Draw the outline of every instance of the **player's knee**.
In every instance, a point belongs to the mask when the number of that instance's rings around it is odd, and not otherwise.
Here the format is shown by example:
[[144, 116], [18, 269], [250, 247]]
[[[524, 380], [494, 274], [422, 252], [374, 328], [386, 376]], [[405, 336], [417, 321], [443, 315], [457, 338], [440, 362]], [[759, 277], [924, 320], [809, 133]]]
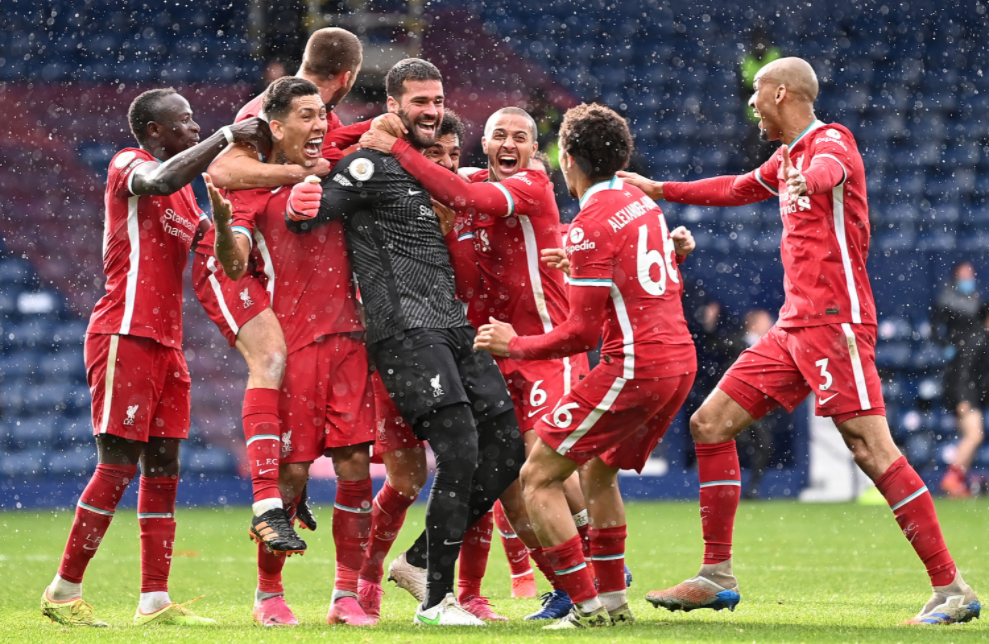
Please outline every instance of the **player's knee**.
[[404, 497], [409, 498], [413, 498], [417, 496], [424, 486], [426, 481], [426, 472], [417, 470], [415, 471], [406, 471], [398, 473], [389, 473], [388, 478], [388, 482], [389, 486]]
[[703, 407], [693, 414], [690, 419], [690, 433], [695, 442], [704, 443], [713, 442], [715, 426], [713, 422], [711, 422], [710, 415], [706, 413]]
[[272, 383], [280, 386], [284, 376], [287, 358], [287, 352], [284, 345], [274, 346], [266, 347], [264, 351], [260, 352], [257, 368], [259, 374]]

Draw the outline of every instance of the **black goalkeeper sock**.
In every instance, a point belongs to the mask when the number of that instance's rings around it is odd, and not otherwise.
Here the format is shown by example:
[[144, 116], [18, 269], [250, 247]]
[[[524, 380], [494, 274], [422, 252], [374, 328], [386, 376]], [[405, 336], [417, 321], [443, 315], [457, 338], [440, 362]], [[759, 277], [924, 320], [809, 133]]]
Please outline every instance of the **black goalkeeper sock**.
[[[428, 609], [440, 603], [446, 595], [454, 590], [455, 566], [468, 522], [468, 505], [478, 452], [477, 433], [469, 405], [461, 403], [439, 408], [416, 422], [416, 434], [428, 441], [435, 455], [437, 469], [426, 510], [425, 529], [427, 582], [427, 596], [422, 608]], [[408, 562], [422, 567], [416, 558], [407, 557]]]

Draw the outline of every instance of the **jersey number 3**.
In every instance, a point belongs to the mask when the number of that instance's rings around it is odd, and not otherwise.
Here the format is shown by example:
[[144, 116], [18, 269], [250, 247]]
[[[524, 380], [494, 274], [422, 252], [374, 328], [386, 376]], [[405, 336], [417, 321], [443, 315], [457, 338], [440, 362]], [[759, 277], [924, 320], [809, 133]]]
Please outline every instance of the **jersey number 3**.
[[[637, 272], [639, 282], [646, 292], [655, 296], [660, 296], [665, 293], [668, 276], [674, 283], [679, 283], [679, 277], [673, 261], [675, 247], [672, 239], [669, 234], [664, 216], [660, 215], [659, 219], [663, 245], [662, 251], [658, 250], [648, 250], [649, 226], [645, 223], [638, 228], [638, 241], [636, 254]], [[654, 281], [651, 276], [652, 266], [659, 266], [659, 279]]]

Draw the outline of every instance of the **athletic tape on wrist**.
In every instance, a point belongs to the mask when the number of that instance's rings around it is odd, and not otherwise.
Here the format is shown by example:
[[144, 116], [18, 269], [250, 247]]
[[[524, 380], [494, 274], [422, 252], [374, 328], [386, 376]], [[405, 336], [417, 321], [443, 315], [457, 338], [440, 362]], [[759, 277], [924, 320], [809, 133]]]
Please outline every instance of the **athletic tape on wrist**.
[[235, 140], [234, 136], [230, 127], [228, 126], [222, 126], [221, 130], [228, 144], [232, 144]]

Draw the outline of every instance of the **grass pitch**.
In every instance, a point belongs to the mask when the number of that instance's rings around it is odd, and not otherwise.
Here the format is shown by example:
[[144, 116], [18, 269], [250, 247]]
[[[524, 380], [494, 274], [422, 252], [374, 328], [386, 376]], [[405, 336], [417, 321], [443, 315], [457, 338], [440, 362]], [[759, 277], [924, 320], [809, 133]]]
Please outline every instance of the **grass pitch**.
[[[310, 554], [289, 559], [284, 575], [288, 600], [303, 626], [284, 629], [258, 629], [250, 619], [255, 582], [254, 549], [247, 536], [248, 509], [180, 510], [170, 589], [175, 602], [205, 595], [194, 607], [199, 614], [216, 618], [221, 625], [211, 628], [131, 627], [139, 590], [138, 530], [134, 510], [120, 511], [87, 573], [84, 596], [112, 629], [66, 629], [40, 616], [39, 597], [55, 573], [71, 520], [69, 512], [27, 511], [0, 513], [0, 642], [293, 642], [300, 641], [492, 644], [496, 643], [630, 640], [673, 642], [989, 642], [989, 620], [942, 628], [900, 627], [898, 623], [913, 616], [929, 596], [928, 578], [886, 508], [851, 505], [807, 505], [789, 502], [742, 502], [735, 531], [736, 571], [744, 598], [735, 613], [702, 610], [684, 614], [655, 609], [643, 600], [645, 592], [675, 584], [696, 573], [703, 548], [695, 503], [631, 503], [628, 507], [629, 534], [627, 560], [635, 575], [629, 596], [638, 621], [635, 626], [574, 633], [547, 633], [520, 618], [537, 608], [537, 600], [511, 600], [507, 564], [496, 539], [483, 588], [499, 611], [513, 621], [480, 629], [429, 629], [411, 626], [414, 603], [409, 595], [387, 583], [381, 624], [372, 630], [329, 626], [324, 621], [333, 582], [331, 507], [317, 508], [320, 531], [305, 534]], [[940, 501], [938, 510], [950, 549], [967, 581], [989, 600], [989, 505], [984, 501]], [[414, 506], [393, 553], [408, 546], [422, 527], [422, 505]]]

